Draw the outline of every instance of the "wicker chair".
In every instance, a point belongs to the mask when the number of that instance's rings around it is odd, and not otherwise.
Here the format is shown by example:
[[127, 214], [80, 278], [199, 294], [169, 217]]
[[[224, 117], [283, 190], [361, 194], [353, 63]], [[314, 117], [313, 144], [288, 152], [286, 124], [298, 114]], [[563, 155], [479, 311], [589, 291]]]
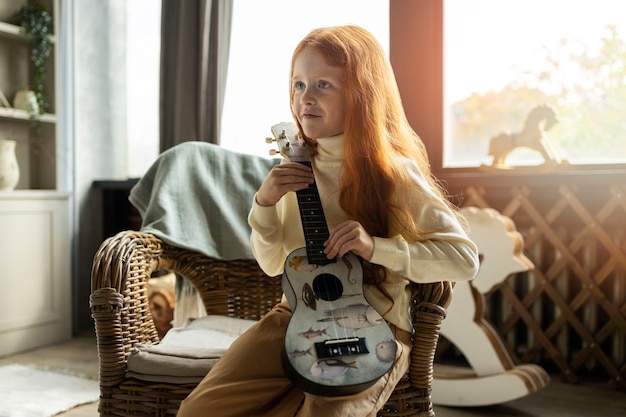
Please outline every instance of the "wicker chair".
[[[181, 402], [197, 384], [170, 384], [150, 382], [127, 377], [127, 359], [137, 344], [159, 344], [159, 338], [149, 309], [147, 282], [155, 270], [167, 270], [178, 273], [190, 281], [200, 293], [208, 314], [217, 314], [249, 319], [258, 319], [280, 299], [282, 292], [279, 277], [268, 277], [259, 268], [255, 260], [222, 261], [168, 245], [154, 235], [135, 231], [123, 231], [103, 242], [94, 259], [92, 274], [91, 310], [95, 325], [99, 358], [100, 397], [99, 410], [100, 416], [175, 416]], [[412, 315], [415, 330], [410, 369], [378, 416], [435, 416], [430, 396], [433, 377], [433, 363], [441, 325], [452, 294], [452, 284], [446, 281], [430, 284], [411, 284], [413, 294]]]

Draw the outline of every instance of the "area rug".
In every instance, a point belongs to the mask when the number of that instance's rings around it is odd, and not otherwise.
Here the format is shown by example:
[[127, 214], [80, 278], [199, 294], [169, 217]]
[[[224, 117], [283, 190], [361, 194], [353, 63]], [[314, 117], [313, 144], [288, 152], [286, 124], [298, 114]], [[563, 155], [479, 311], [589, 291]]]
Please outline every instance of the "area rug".
[[95, 401], [99, 398], [99, 389], [97, 381], [36, 368], [18, 364], [13, 364], [0, 367], [0, 417], [50, 417], [79, 405]]

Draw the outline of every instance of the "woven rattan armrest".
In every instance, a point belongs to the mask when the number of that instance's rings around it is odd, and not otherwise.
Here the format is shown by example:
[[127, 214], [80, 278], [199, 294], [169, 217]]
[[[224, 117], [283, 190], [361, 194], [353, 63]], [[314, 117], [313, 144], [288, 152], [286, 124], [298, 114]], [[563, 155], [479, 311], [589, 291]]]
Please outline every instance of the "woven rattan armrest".
[[451, 301], [453, 286], [451, 282], [444, 281], [440, 282], [421, 284], [413, 283], [409, 285], [412, 294], [411, 311], [413, 326], [415, 330], [413, 337], [413, 344], [409, 371], [405, 378], [397, 385], [386, 405], [378, 412], [377, 416], [382, 417], [402, 416], [423, 417], [434, 417], [435, 415], [431, 398], [432, 382], [434, 378], [434, 362], [441, 326], [446, 315], [446, 309]]
[[156, 269], [162, 250], [160, 240], [151, 235], [135, 232], [122, 232], [103, 242], [95, 256], [93, 261], [90, 303], [91, 311], [95, 324], [96, 336], [100, 365], [100, 384], [105, 386], [118, 384], [125, 377], [126, 361], [134, 345], [141, 343], [149, 344], [158, 343], [159, 339], [149, 310], [147, 288], [147, 282], [152, 271]]

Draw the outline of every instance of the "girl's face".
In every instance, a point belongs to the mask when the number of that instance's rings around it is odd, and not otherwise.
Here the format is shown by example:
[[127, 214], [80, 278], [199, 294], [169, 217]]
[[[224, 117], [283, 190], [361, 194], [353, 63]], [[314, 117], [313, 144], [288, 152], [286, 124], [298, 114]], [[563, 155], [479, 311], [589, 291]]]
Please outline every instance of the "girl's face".
[[329, 66], [325, 61], [322, 54], [313, 48], [305, 47], [294, 59], [291, 87], [293, 92], [292, 109], [302, 127], [306, 136], [314, 139], [334, 136], [343, 133], [346, 113], [346, 101], [344, 96], [343, 69], [339, 67]]

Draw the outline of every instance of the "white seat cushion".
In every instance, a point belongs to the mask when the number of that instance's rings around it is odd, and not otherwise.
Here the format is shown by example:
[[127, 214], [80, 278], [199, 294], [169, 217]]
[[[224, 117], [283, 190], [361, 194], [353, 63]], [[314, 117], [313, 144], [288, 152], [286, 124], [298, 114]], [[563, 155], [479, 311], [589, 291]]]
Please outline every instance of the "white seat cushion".
[[229, 347], [235, 339], [248, 329], [256, 321], [214, 315], [193, 319], [188, 319], [181, 328], [172, 328], [158, 345], [137, 345], [135, 351], [129, 356], [127, 364], [127, 376], [147, 381], [176, 383], [199, 382]]

